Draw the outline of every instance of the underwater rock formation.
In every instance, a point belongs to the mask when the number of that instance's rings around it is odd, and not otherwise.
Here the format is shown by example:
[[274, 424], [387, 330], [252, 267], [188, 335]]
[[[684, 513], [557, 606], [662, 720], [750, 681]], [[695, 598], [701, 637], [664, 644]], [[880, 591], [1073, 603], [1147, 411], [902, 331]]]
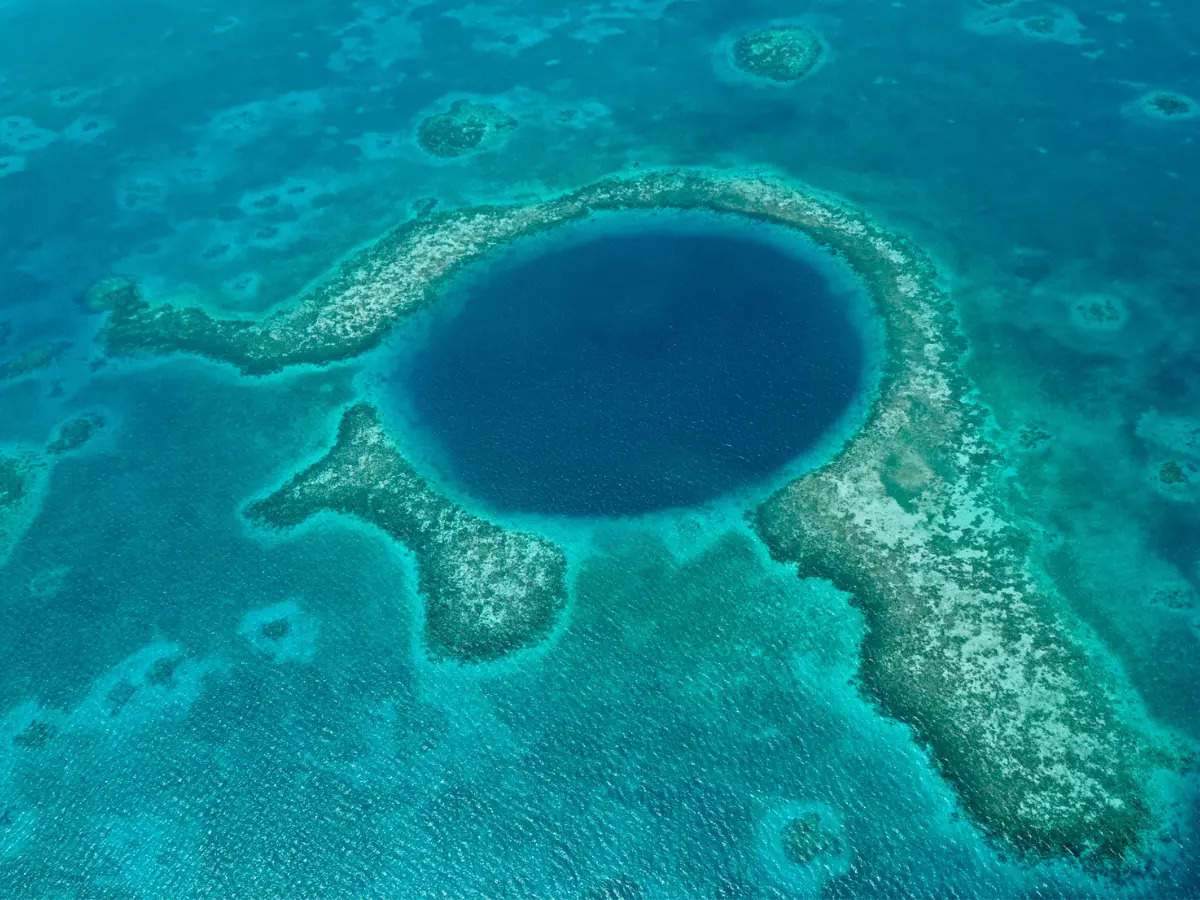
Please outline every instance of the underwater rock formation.
[[1138, 105], [1142, 112], [1151, 117], [1164, 120], [1190, 119], [1200, 115], [1200, 104], [1191, 98], [1175, 92], [1159, 90], [1151, 92], [1138, 99]]
[[105, 421], [102, 415], [92, 413], [75, 418], [64, 423], [59, 427], [57, 435], [47, 446], [47, 452], [55, 456], [81, 447], [91, 439], [97, 431], [104, 427]]
[[[919, 250], [849, 206], [794, 185], [750, 174], [673, 170], [610, 178], [553, 198], [517, 205], [437, 213], [404, 224], [347, 260], [293, 304], [260, 319], [218, 320], [203, 311], [126, 299], [113, 310], [102, 334], [109, 353], [188, 351], [228, 362], [250, 373], [348, 358], [376, 345], [400, 318], [434, 301], [437, 287], [461, 268], [515, 239], [608, 209], [697, 209], [750, 217], [799, 231], [843, 257], [865, 284], [885, 331], [887, 364], [867, 422], [831, 461], [780, 489], [751, 515], [774, 558], [794, 563], [802, 576], [827, 578], [851, 594], [865, 615], [868, 633], [860, 652], [861, 687], [886, 713], [911, 725], [977, 824], [1026, 852], [1119, 860], [1139, 846], [1153, 819], [1149, 776], [1164, 760], [1131, 721], [1121, 690], [1089, 654], [1060, 597], [1032, 559], [1030, 535], [1003, 499], [1008, 493], [1002, 461], [985, 434], [987, 415], [962, 371], [963, 341], [933, 265]], [[464, 658], [492, 658], [545, 632], [563, 602], [562, 552], [538, 537], [513, 534], [476, 518], [428, 488], [393, 447], [369, 406], [349, 410], [332, 453], [249, 510], [252, 519], [279, 527], [291, 525], [324, 508], [370, 520], [415, 551], [428, 608], [427, 640], [443, 653]]]
[[1065, 603], [1031, 558], [1031, 536], [1005, 504], [1003, 463], [983, 432], [987, 419], [959, 365], [964, 348], [949, 300], [939, 289], [935, 269], [916, 249], [864, 222], [856, 240], [836, 243], [870, 285], [887, 332], [888, 366], [869, 421], [833, 460], [780, 490], [753, 512], [754, 525], [776, 558], [796, 563], [802, 576], [827, 578], [853, 595], [869, 626], [859, 662], [862, 688], [890, 715], [908, 723], [958, 790], [974, 821], [1027, 852], [1084, 856], [1108, 862], [1122, 859], [1140, 840], [1151, 819], [1146, 777], [1160, 760], [1146, 738], [1124, 719], [1119, 689], [1088, 656], [1066, 613]]
[[837, 854], [841, 852], [842, 842], [837, 830], [824, 820], [820, 812], [814, 809], [802, 813], [788, 820], [782, 830], [781, 839], [785, 858], [798, 865], [809, 865], [820, 857], [827, 854]]
[[1200, 419], [1194, 416], [1164, 413], [1158, 410], [1150, 410], [1142, 415], [1136, 423], [1135, 432], [1149, 451], [1150, 485], [1162, 496], [1174, 501], [1185, 502], [1200, 502]]
[[802, 26], [779, 26], [764, 29], [742, 36], [733, 45], [733, 60], [736, 67], [745, 73], [777, 82], [785, 83], [797, 81], [813, 70], [821, 59], [823, 48], [819, 36], [812, 29]]
[[113, 275], [99, 281], [89, 287], [78, 299], [79, 304], [86, 312], [98, 313], [113, 309], [122, 303], [136, 302], [139, 296], [137, 284], [132, 278], [119, 275]]
[[246, 511], [252, 522], [276, 528], [293, 527], [319, 511], [328, 510], [351, 515], [374, 525], [409, 548], [416, 557], [420, 590], [425, 602], [425, 640], [433, 653], [465, 661], [493, 659], [537, 641], [549, 631], [566, 601], [565, 558], [559, 547], [536, 535], [510, 531], [473, 515], [432, 489], [395, 448], [370, 405], [361, 402], [344, 413], [335, 444], [326, 456], [295, 476], [271, 496], [251, 504]]
[[419, 125], [417, 139], [422, 149], [434, 156], [445, 158], [457, 157], [473, 151], [479, 151], [497, 143], [504, 135], [517, 127], [518, 121], [493, 104], [479, 103], [461, 99], [453, 102], [447, 112], [432, 115], [424, 119]]
[[278, 664], [310, 662], [315, 654], [319, 629], [316, 621], [294, 600], [288, 600], [248, 612], [244, 617], [239, 627], [239, 633], [256, 652]]
[[1093, 293], [1076, 298], [1071, 304], [1070, 317], [1073, 324], [1083, 332], [1106, 334], [1118, 331], [1124, 327], [1129, 317], [1128, 309], [1123, 299], [1116, 295]]
[[16, 379], [33, 373], [50, 365], [72, 346], [69, 341], [54, 341], [30, 347], [0, 364], [0, 380]]

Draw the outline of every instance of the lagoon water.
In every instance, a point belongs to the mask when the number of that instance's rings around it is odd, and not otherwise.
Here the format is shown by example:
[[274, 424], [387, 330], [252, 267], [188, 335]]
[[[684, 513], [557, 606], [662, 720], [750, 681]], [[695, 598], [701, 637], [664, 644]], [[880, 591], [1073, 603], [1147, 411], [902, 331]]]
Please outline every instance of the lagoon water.
[[[875, 383], [871, 340], [835, 270], [749, 230], [596, 229], [575, 243], [549, 235], [465, 274], [439, 306], [358, 358], [255, 378], [192, 356], [108, 358], [95, 340], [104, 318], [76, 302], [91, 282], [115, 272], [137, 278], [148, 298], [184, 298], [226, 316], [256, 316], [289, 298], [354, 248], [419, 213], [550, 195], [609, 174], [682, 164], [774, 173], [844, 197], [931, 252], [954, 299], [974, 379], [1044, 565], [1130, 705], [1188, 756], [1200, 738], [1200, 376], [1198, 119], [1146, 97], [1200, 98], [1200, 9], [1186, 2], [962, 0], [894, 4], [601, 0], [581, 6], [503, 0], [175, 4], [0, 1], [0, 453], [34, 460], [39, 504], [0, 560], [0, 897], [1200, 897], [1200, 808], [1187, 773], [1162, 785], [1161, 831], [1126, 871], [1097, 875], [1069, 859], [1026, 859], [981, 833], [907, 726], [881, 715], [855, 682], [864, 624], [850, 597], [770, 559], [743, 519], [748, 507], [831, 448]], [[377, 530], [328, 514], [287, 535], [250, 528], [241, 510], [330, 446], [341, 410], [368, 397], [421, 469], [465, 506], [559, 540], [569, 557], [569, 605], [554, 632], [536, 648], [482, 666], [437, 662], [424, 651], [418, 580], [409, 553]], [[791, 85], [750, 77], [732, 65], [733, 37], [780, 20], [813, 27], [824, 41], [821, 65]], [[493, 105], [517, 123], [458, 156], [430, 155], [415, 139], [421, 122], [462, 98]], [[838, 835], [835, 848], [802, 865], [781, 852], [779, 822], [815, 809]], [[61, 423], [87, 413], [105, 423], [80, 449], [47, 453]], [[532, 303], [532, 287], [581, 302]]]

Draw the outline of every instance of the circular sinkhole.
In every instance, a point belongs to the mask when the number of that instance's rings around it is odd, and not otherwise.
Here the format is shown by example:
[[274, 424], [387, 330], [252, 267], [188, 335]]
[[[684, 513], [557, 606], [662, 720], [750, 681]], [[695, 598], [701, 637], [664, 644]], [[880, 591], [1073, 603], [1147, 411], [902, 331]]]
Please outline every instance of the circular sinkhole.
[[436, 466], [468, 494], [499, 511], [575, 516], [623, 516], [692, 505], [760, 484], [786, 470], [820, 464], [859, 423], [876, 379], [866, 290], [833, 254], [787, 229], [713, 213], [606, 213], [522, 240], [467, 270], [446, 287], [406, 351], [390, 359], [392, 399]]

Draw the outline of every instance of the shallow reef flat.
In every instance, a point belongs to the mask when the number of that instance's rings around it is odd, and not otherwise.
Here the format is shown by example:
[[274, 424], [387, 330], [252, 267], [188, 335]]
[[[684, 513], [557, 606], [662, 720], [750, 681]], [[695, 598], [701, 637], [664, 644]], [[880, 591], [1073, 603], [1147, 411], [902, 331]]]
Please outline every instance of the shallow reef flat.
[[1007, 509], [1003, 462], [983, 433], [988, 417], [959, 368], [965, 347], [932, 265], [914, 248], [863, 223], [865, 241], [849, 256], [870, 285], [888, 337], [887, 369], [869, 421], [831, 462], [783, 487], [751, 514], [757, 530], [776, 558], [798, 564], [801, 575], [826, 578], [853, 595], [869, 626], [859, 660], [862, 686], [889, 714], [909, 724], [957, 790], [972, 818], [990, 833], [1034, 854], [1081, 856], [1102, 866], [1131, 860], [1153, 823], [1148, 778], [1169, 757], [1137, 725], [1122, 692], [1101, 661], [1091, 658], [1059, 595], [1030, 557], [1036, 533]]
[[453, 102], [445, 112], [435, 113], [422, 120], [418, 128], [417, 139], [422, 149], [435, 157], [446, 158], [456, 157], [493, 146], [503, 139], [504, 135], [518, 126], [517, 120], [492, 104], [472, 102], [463, 98]]
[[334, 446], [323, 458], [297, 474], [271, 496], [251, 504], [245, 512], [254, 523], [275, 528], [293, 527], [319, 511], [327, 510], [352, 515], [374, 525], [409, 548], [416, 557], [420, 589], [425, 602], [425, 638], [428, 647], [439, 656], [468, 661], [493, 659], [540, 640], [552, 627], [566, 600], [564, 553], [550, 541], [531, 534], [511, 531], [472, 515], [431, 488], [396, 449], [370, 404], [358, 403], [344, 412]]
[[[184, 351], [231, 363], [251, 374], [348, 358], [376, 344], [399, 319], [433, 300], [435, 289], [460, 268], [509, 241], [603, 210], [698, 209], [745, 216], [799, 230], [847, 260], [868, 288], [885, 332], [887, 365], [867, 422], [830, 462], [785, 486], [750, 515], [774, 557], [795, 564], [802, 576], [827, 578], [854, 595], [870, 628], [861, 651], [861, 685], [886, 713], [909, 724], [957, 790], [972, 818], [990, 833], [1031, 854], [1078, 855], [1106, 864], [1128, 859], [1141, 845], [1154, 820], [1148, 778], [1166, 759], [1141, 729], [1101, 660], [1092, 657], [1055, 591], [1031, 560], [1033, 533], [1006, 507], [1002, 460], [984, 435], [988, 417], [960, 369], [965, 346], [934, 266], [918, 249], [847, 205], [784, 181], [738, 172], [671, 170], [610, 178], [545, 201], [440, 214], [405, 224], [354, 255], [295, 303], [260, 320], [217, 320], [201, 309], [149, 304], [126, 290], [115, 304], [101, 336], [111, 354]], [[270, 525], [293, 525], [319, 509], [335, 509], [371, 520], [414, 549], [421, 567], [432, 644], [463, 658], [494, 656], [543, 632], [561, 600], [562, 555], [539, 537], [510, 534], [470, 515], [430, 490], [393, 448], [369, 406], [347, 412], [334, 450], [271, 497], [250, 507], [251, 517]]]

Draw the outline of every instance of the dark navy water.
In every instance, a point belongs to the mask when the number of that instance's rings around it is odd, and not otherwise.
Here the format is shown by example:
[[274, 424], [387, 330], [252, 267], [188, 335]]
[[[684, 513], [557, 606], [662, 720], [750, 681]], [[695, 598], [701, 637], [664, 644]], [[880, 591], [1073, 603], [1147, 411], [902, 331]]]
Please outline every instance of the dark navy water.
[[660, 228], [592, 238], [489, 267], [467, 280], [453, 312], [436, 318], [425, 345], [405, 367], [401, 378], [422, 423], [433, 433], [458, 480], [472, 494], [496, 508], [570, 515], [622, 515], [697, 503], [760, 480], [809, 450], [840, 420], [863, 385], [864, 338], [853, 324], [847, 298], [812, 261], [767, 242], [720, 231], [695, 233]]

